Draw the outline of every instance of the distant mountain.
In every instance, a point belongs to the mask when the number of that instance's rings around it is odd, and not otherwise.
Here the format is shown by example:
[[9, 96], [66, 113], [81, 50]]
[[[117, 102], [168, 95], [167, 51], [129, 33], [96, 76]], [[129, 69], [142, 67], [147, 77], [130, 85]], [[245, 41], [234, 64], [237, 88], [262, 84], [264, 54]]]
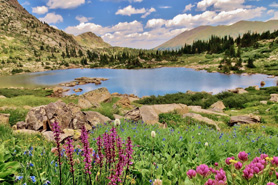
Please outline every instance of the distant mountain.
[[180, 34], [168, 41], [155, 48], [156, 49], [160, 50], [175, 49], [182, 47], [185, 43], [188, 44], [192, 44], [194, 40], [195, 41], [200, 40], [207, 40], [213, 35], [219, 36], [222, 37], [228, 35], [233, 36], [231, 37], [236, 37], [243, 34], [248, 32], [248, 31], [260, 33], [267, 31], [271, 31], [278, 30], [278, 20], [273, 20], [265, 22], [253, 21], [241, 21], [236, 23], [232, 25], [208, 26], [201, 26], [188, 31], [186, 31]]
[[111, 45], [103, 41], [104, 40], [100, 37], [99, 37], [93, 33], [91, 32], [87, 32], [85, 33], [84, 33], [74, 37], [74, 38], [82, 47], [93, 48], [104, 48], [111, 47]]
[[76, 37], [72, 35], [68, 34], [61, 30], [55, 28], [47, 24], [42, 22], [32, 15], [27, 11], [19, 4], [17, 0], [1, 0], [0, 3], [0, 60], [9, 57], [19, 57], [23, 59], [28, 58], [30, 60], [34, 60], [39, 56], [37, 55], [43, 56], [46, 51], [48, 52], [50, 51], [55, 54], [61, 53], [62, 51], [66, 52], [66, 47], [69, 49], [75, 48], [75, 50], [83, 50], [92, 49], [100, 47], [109, 47], [111, 46], [103, 41], [103, 40], [92, 33], [86, 33]]

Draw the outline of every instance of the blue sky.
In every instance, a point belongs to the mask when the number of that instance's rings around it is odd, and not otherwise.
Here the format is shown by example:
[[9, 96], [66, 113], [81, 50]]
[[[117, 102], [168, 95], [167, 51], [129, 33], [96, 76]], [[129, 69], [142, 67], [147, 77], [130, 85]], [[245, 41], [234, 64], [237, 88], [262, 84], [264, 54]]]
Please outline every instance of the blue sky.
[[119, 46], [137, 48], [153, 48], [172, 38], [182, 32], [203, 25], [211, 25], [232, 24], [241, 20], [266, 21], [273, 19], [278, 19], [278, 1], [268, 0], [196, 0], [192, 1], [186, 0], [19, 0], [19, 3], [32, 14], [41, 20], [46, 22], [50, 25], [63, 30], [68, 33], [76, 35], [90, 31], [100, 36], [107, 42], [114, 46]]

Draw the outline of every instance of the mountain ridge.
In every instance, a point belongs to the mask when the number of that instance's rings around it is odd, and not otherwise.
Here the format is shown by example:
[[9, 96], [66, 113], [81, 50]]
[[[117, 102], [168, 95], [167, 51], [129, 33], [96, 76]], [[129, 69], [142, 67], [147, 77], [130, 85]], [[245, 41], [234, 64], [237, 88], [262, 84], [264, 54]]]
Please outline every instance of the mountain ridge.
[[199, 40], [207, 40], [213, 35], [222, 37], [230, 35], [232, 37], [238, 37], [238, 35], [241, 35], [248, 32], [248, 31], [261, 33], [265, 31], [273, 31], [278, 30], [278, 20], [270, 20], [265, 22], [257, 21], [247, 21], [243, 20], [230, 25], [221, 25], [215, 26], [205, 25], [194, 28], [190, 30], [187, 30], [162, 44], [154, 48], [154, 49], [158, 50], [177, 49], [182, 47], [185, 43], [188, 44], [192, 44], [194, 41]]

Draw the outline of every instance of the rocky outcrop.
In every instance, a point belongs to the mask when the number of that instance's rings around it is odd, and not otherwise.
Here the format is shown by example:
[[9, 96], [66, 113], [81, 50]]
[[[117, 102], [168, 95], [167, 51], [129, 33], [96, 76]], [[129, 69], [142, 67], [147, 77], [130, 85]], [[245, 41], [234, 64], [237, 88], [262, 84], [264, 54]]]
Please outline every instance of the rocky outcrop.
[[199, 106], [188, 106], [189, 110], [193, 112], [198, 113], [211, 114], [221, 116], [230, 116], [228, 115], [223, 113], [217, 112], [210, 110], [203, 109]]
[[0, 95], [0, 99], [6, 99], [6, 97], [2, 95]]
[[221, 101], [219, 101], [211, 105], [209, 109], [216, 112], [224, 112], [222, 111], [226, 108], [223, 102]]
[[166, 113], [176, 111], [180, 114], [182, 115], [186, 113], [188, 113], [188, 109], [186, 105], [180, 104], [162, 104], [160, 105], [145, 105], [139, 108], [136, 108], [126, 113], [124, 117], [128, 119], [131, 119], [137, 121], [141, 119], [146, 123], [149, 124], [154, 124], [159, 122], [159, 114], [164, 113]]
[[270, 101], [274, 102], [278, 102], [278, 94], [271, 94], [270, 97], [271, 95]]
[[194, 113], [188, 113], [186, 114], [185, 115], [184, 113], [183, 118], [189, 117], [193, 119], [198, 121], [199, 122], [206, 123], [204, 124], [210, 125], [214, 127], [219, 131], [220, 129], [215, 121], [212, 120], [206, 117], [203, 117], [202, 115]]
[[231, 117], [229, 122], [229, 126], [232, 126], [236, 124], [253, 124], [260, 123], [261, 121], [261, 120], [259, 116], [249, 115], [242, 115], [240, 116], [233, 116]]
[[84, 90], [80, 88], [76, 88], [78, 89], [73, 89], [74, 92], [82, 92]]
[[[78, 104], [80, 108], [85, 108], [83, 107], [90, 108], [89, 105], [88, 101], [89, 103], [90, 102], [92, 106], [97, 107], [99, 107], [101, 102], [107, 102], [111, 101], [111, 95], [107, 89], [108, 88], [101, 88], [91, 91], [88, 92], [80, 96]], [[87, 101], [85, 101], [86, 99]]]
[[60, 85], [62, 86], [69, 87], [73, 87], [77, 85], [82, 85], [92, 83], [96, 85], [100, 85], [102, 82], [103, 81], [109, 80], [105, 78], [95, 78], [83, 77], [79, 77], [81, 78], [77, 78], [73, 81], [65, 83], [61, 83]]
[[51, 96], [52, 97], [63, 97], [64, 96], [64, 92], [68, 92], [70, 90], [68, 89], [64, 89], [60, 87], [55, 87], [53, 88], [53, 92]]
[[76, 129], [74, 130], [81, 129], [85, 125], [92, 127], [95, 127], [98, 123], [102, 123], [110, 121], [110, 119], [104, 116], [99, 113], [91, 111], [86, 112], [82, 112], [79, 107], [78, 107], [73, 104], [67, 104], [61, 101], [56, 101], [58, 102], [48, 104], [48, 105], [32, 108], [28, 113], [26, 117], [25, 122], [17, 122], [17, 129], [28, 129], [38, 131], [52, 131], [52, 124], [56, 121], [58, 122], [62, 130], [67, 129]]
[[10, 114], [4, 114], [0, 113], [0, 124], [9, 125], [9, 122]]
[[131, 105], [131, 100], [130, 102], [129, 97], [123, 97], [118, 101], [117, 101], [115, 105], [123, 108], [128, 108], [129, 109], [133, 108]]
[[90, 103], [91, 102], [84, 98], [79, 98], [78, 102], [78, 106], [82, 109], [88, 109], [92, 107], [94, 106]]
[[244, 94], [249, 92], [242, 88], [237, 88], [235, 89], [227, 90], [230, 92], [240, 94]]
[[137, 108], [136, 108], [132, 110], [127, 112], [124, 116], [124, 118], [129, 119], [136, 121], [143, 119], [142, 118], [140, 114], [140, 111], [138, 106]]

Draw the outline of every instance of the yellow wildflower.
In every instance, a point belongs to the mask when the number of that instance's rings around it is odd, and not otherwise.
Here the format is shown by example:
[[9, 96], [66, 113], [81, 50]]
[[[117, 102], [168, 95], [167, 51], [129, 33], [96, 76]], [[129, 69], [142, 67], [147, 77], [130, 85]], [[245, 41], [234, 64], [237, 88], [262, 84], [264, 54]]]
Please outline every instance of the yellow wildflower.
[[233, 164], [236, 164], [238, 161], [231, 159], [229, 162]]
[[132, 179], [131, 182], [131, 184], [136, 184], [136, 183], [135, 179]]

